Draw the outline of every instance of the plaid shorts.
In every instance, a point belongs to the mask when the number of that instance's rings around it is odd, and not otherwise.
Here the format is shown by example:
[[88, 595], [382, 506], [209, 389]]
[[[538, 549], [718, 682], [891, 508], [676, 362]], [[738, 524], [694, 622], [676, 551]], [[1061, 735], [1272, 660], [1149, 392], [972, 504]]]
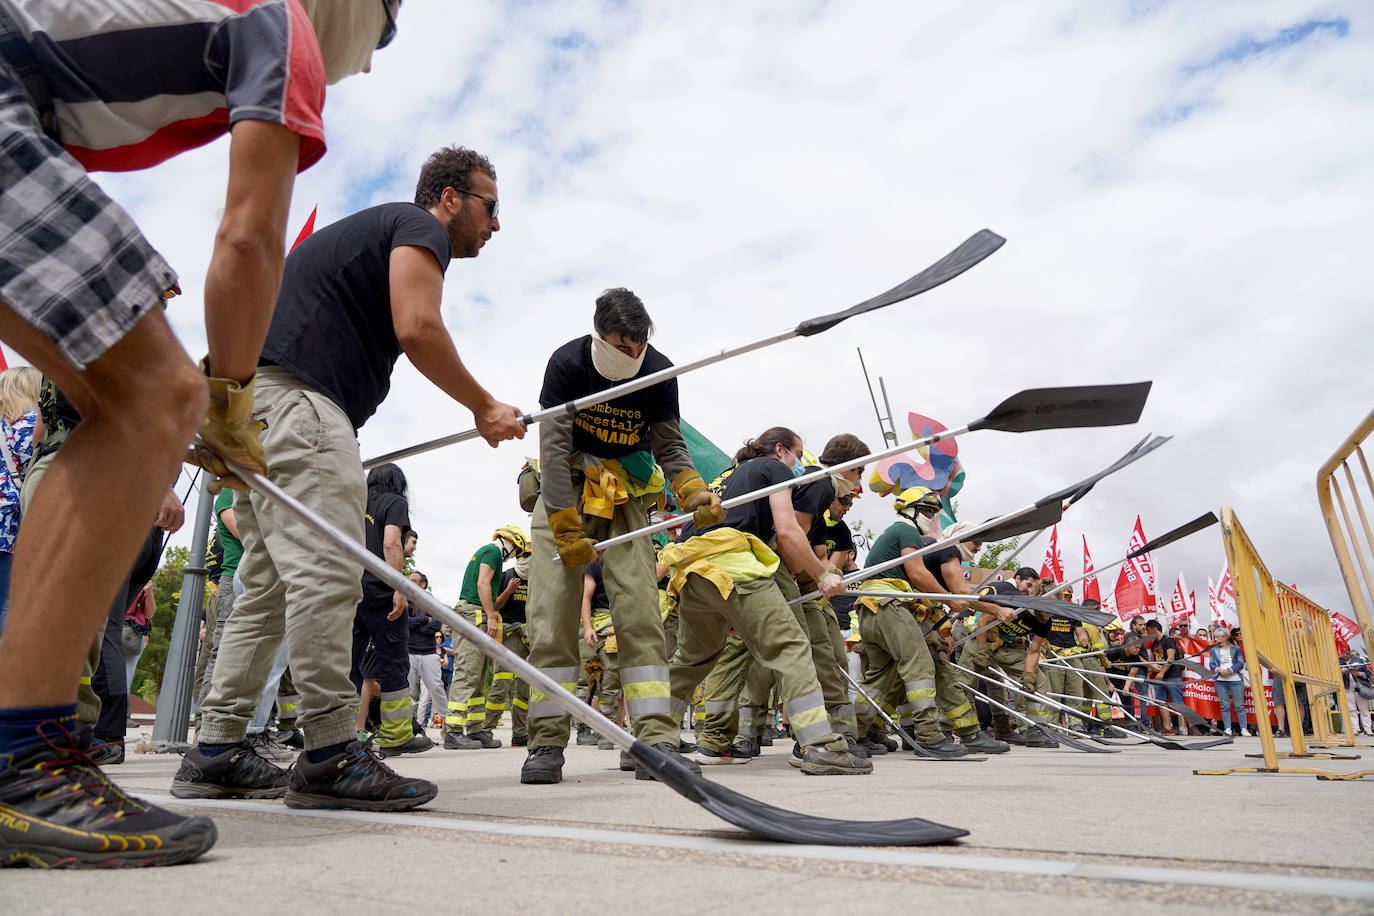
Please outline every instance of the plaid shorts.
[[77, 369], [84, 369], [124, 336], [150, 310], [160, 305], [160, 294], [177, 283], [176, 273], [146, 240], [127, 213], [90, 180], [84, 168], [42, 130], [36, 99], [43, 87], [27, 45], [4, 16], [0, 15], [0, 301], [48, 337]]

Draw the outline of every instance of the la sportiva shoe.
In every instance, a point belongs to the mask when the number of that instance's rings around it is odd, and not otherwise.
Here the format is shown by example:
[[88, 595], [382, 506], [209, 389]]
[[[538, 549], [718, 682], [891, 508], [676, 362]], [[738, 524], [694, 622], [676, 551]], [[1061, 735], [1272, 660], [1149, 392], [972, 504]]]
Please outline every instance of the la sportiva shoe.
[[560, 782], [564, 760], [563, 748], [554, 746], [540, 746], [530, 750], [522, 767], [520, 779], [522, 784], [555, 784]]
[[0, 866], [50, 868], [172, 865], [193, 860], [212, 847], [217, 839], [217, 829], [209, 817], [184, 817], [128, 796], [104, 776], [87, 754], [91, 741], [88, 727], [69, 732], [56, 722], [39, 726], [45, 742], [17, 755], [0, 772]]
[[290, 769], [284, 803], [291, 808], [343, 808], [376, 811], [397, 811], [413, 809], [432, 800], [437, 793], [437, 785], [426, 780], [403, 777], [391, 770], [371, 748], [369, 743], [355, 741], [349, 743], [344, 751], [318, 763], [312, 763], [303, 753]]
[[90, 759], [98, 766], [122, 765], [125, 761], [125, 747], [123, 741], [111, 741], [102, 743], [94, 743], [89, 752]]
[[799, 768], [805, 775], [864, 775], [873, 773], [873, 766], [871, 760], [854, 756], [847, 750], [832, 749], [822, 745], [805, 747]]
[[258, 754], [249, 740], [246, 739], [233, 749], [215, 756], [205, 755], [198, 746], [186, 752], [171, 785], [171, 795], [181, 798], [280, 798], [286, 793], [286, 772]]

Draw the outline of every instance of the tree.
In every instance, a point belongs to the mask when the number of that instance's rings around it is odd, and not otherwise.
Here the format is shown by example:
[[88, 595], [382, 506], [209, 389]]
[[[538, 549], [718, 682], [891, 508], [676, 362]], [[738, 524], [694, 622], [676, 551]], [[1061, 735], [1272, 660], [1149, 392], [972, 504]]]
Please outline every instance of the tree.
[[[169, 651], [171, 634], [180, 598], [184, 569], [189, 563], [189, 549], [183, 546], [170, 547], [164, 555], [164, 562], [152, 580], [157, 611], [152, 622], [152, 629], [145, 651], [140, 659], [133, 686], [132, 692], [155, 704]], [[213, 600], [214, 583], [207, 583], [202, 608], [202, 614], [207, 601]]]
[[998, 543], [984, 546], [974, 566], [996, 570], [1001, 570], [1003, 566], [1002, 557], [1015, 550], [1019, 542], [1019, 536]]

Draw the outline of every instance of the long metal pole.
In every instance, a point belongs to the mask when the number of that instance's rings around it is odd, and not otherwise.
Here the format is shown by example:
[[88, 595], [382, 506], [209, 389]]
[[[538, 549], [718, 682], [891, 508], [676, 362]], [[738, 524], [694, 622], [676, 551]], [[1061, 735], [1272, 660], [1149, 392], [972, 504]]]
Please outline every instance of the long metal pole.
[[203, 603], [207, 571], [204, 565], [214, 499], [207, 491], [211, 475], [205, 475], [200, 489], [188, 565], [183, 569], [181, 590], [157, 704], [155, 723], [152, 737], [159, 753], [173, 752], [180, 753], [190, 748], [187, 737]]

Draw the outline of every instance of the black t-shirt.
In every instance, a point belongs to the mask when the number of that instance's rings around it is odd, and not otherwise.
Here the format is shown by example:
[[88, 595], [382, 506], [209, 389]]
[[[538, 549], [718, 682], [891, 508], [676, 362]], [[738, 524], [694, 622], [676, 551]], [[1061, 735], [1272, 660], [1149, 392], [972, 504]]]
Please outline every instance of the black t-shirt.
[[[1049, 634], [1050, 621], [1041, 621], [1034, 612], [1022, 609], [1011, 622], [999, 624], [998, 631], [1004, 640], [1013, 643], [1020, 643], [1032, 635], [1047, 638]], [[1003, 580], [983, 585], [978, 591], [979, 596], [991, 594], [1017, 596], [1021, 592], [1013, 585]]]
[[[774, 457], [766, 456], [747, 460], [719, 478], [724, 483], [719, 492], [723, 499], [730, 499], [769, 486], [793, 479], [792, 471]], [[767, 544], [772, 544], [777, 536], [768, 497], [763, 497], [729, 509], [722, 523], [699, 530], [689, 520], [684, 526], [678, 541], [683, 541], [697, 534], [723, 527], [729, 527], [752, 534]]]
[[[822, 478], [792, 489], [792, 501], [794, 510], [809, 515], [813, 524], [822, 519], [825, 512], [835, 500], [834, 483], [829, 478]], [[803, 473], [810, 473], [820, 470], [817, 466], [806, 466]]]
[[356, 430], [361, 427], [387, 395], [393, 367], [402, 351], [393, 326], [389, 285], [389, 261], [393, 248], [412, 245], [432, 252], [443, 272], [452, 258], [448, 234], [443, 224], [428, 211], [408, 203], [388, 203], [356, 213], [311, 234], [286, 257], [282, 286], [259, 364], [278, 364], [329, 397], [345, 411]]
[[1046, 638], [1051, 646], [1062, 649], [1076, 646], [1075, 629], [1080, 626], [1079, 622], [1071, 618], [1056, 614], [1051, 616], [1049, 623], [1050, 628], [1049, 634]]
[[[404, 530], [410, 527], [407, 501], [399, 495], [388, 492], [370, 492], [367, 499], [365, 518], [365, 544], [370, 552], [385, 559], [383, 545], [385, 528], [389, 525], [395, 525]], [[394, 590], [369, 571], [364, 571], [362, 579], [364, 598], [382, 599], [390, 596]]]
[[[528, 582], [520, 578], [520, 583], [500, 611], [503, 624], [522, 624], [526, 622], [526, 605], [528, 597]], [[512, 579], [519, 579], [515, 568], [504, 570], [497, 593], [505, 591]]]
[[[573, 420], [572, 448], [603, 458], [620, 458], [637, 451], [653, 451], [649, 424], [679, 419], [677, 380], [671, 379], [639, 391], [623, 395], [607, 403], [594, 405], [577, 412]], [[564, 344], [552, 354], [546, 367], [540, 401], [542, 408], [549, 408], [619, 385], [601, 376], [594, 368], [591, 356], [591, 334]], [[673, 364], [650, 344], [636, 379], [667, 368]]]
[[[922, 560], [927, 569], [940, 585], [943, 591], [947, 593], [951, 592], [951, 588], [943, 573], [943, 564], [950, 559], [961, 560], [961, 555], [957, 545], [950, 545], [940, 550], [923, 556]], [[935, 538], [925, 537], [921, 546], [925, 547], [935, 543]], [[1009, 583], [996, 583], [1002, 586]], [[1009, 586], [1014, 591], [1014, 586]]]
[[[1182, 652], [1174, 638], [1164, 635], [1155, 640], [1151, 647], [1155, 661], [1160, 664], [1164, 661], [1170, 648], [1174, 649], [1174, 658], [1182, 657]], [[1162, 678], [1168, 680], [1180, 679], [1184, 670], [1182, 665], [1175, 664], [1167, 667]]]
[[597, 561], [593, 561], [585, 569], [585, 575], [593, 577], [595, 588], [591, 601], [591, 608], [593, 612], [600, 610], [610, 610], [610, 602], [605, 588], [601, 564]]
[[854, 543], [850, 529], [844, 521], [830, 521], [823, 514], [817, 521], [813, 523], [808, 533], [808, 542], [813, 546], [819, 546], [823, 548], [827, 558], [832, 554], [838, 551], [849, 551], [854, 550]]

